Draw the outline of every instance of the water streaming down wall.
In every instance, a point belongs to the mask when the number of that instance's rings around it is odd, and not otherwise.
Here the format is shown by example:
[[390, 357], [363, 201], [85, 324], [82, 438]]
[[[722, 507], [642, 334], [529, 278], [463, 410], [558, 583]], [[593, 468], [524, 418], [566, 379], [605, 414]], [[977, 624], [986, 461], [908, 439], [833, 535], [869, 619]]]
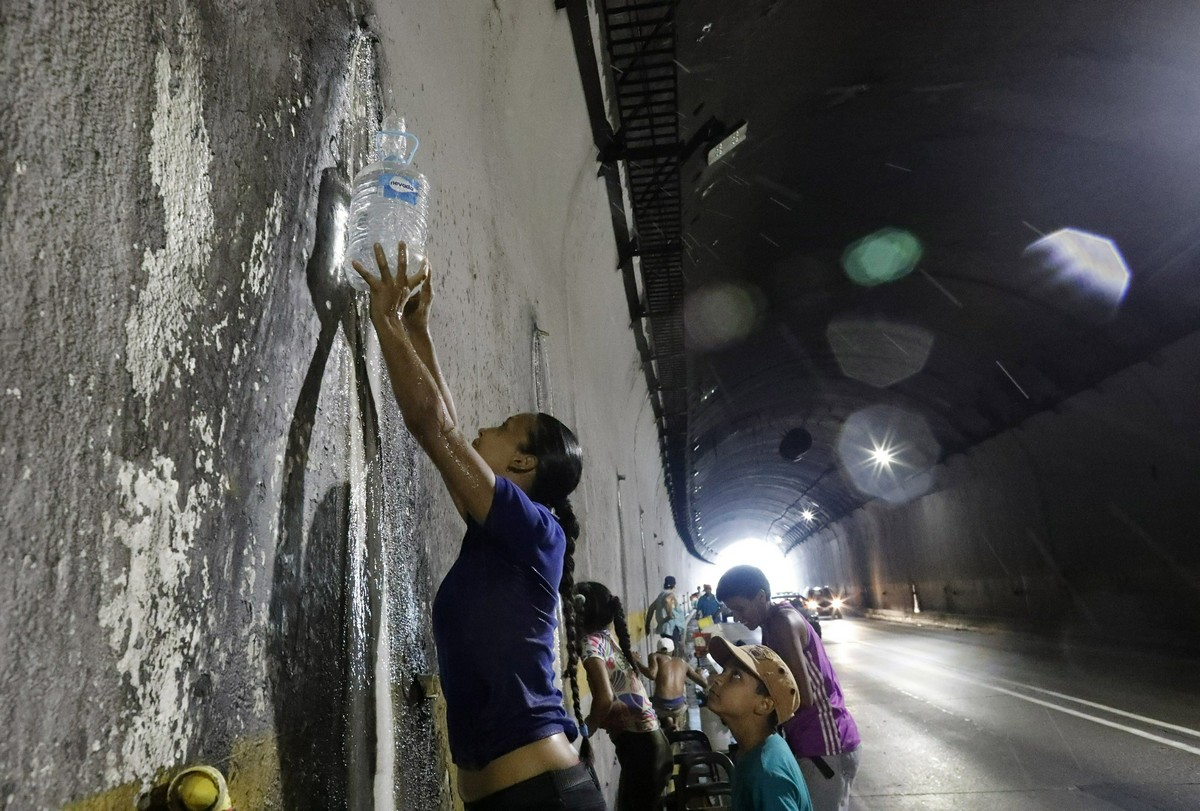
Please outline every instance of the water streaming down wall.
[[[416, 445], [399, 420], [386, 375], [382, 375], [364, 300], [347, 289], [342, 274], [349, 178], [371, 159], [370, 144], [381, 117], [376, 35], [364, 29], [357, 34], [351, 46], [340, 134], [332, 145], [340, 160], [323, 172], [317, 212], [317, 245], [308, 268], [309, 288], [319, 312], [324, 301], [323, 331], [335, 335], [341, 362], [321, 375], [335, 341], [319, 341], [309, 374], [315, 385], [298, 404], [296, 419], [303, 426], [323, 389], [354, 393], [346, 402], [346, 432], [340, 443], [349, 451], [348, 482], [331, 490], [329, 512], [343, 512], [338, 531], [324, 537], [341, 573], [339, 624], [321, 629], [324, 636], [342, 639], [340, 676], [327, 691], [342, 694], [341, 711], [317, 734], [330, 735], [345, 758], [320, 765], [334, 791], [328, 802], [344, 802], [347, 808], [437, 807], [441, 775], [430, 701], [410, 698], [416, 677], [431, 670], [430, 631], [426, 609], [430, 601], [427, 557], [414, 535], [417, 497]], [[295, 803], [312, 802], [311, 769], [282, 769], [285, 796]], [[296, 705], [287, 691], [277, 696], [277, 724], [285, 729]], [[312, 736], [300, 733], [292, 744], [312, 757]], [[318, 659], [301, 656], [286, 666], [314, 666]], [[315, 518], [312, 540], [322, 539]], [[287, 572], [277, 571], [277, 583]]]
[[[308, 554], [322, 552], [331, 565], [300, 584], [289, 567], [299, 556], [277, 557], [274, 604], [279, 607], [272, 631], [287, 636], [286, 605], [293, 604], [308, 626], [310, 649], [280, 650], [276, 667], [292, 675], [276, 689], [276, 721], [282, 751], [295, 755], [281, 771], [282, 791], [288, 808], [319, 802], [357, 808], [436, 807], [439, 781], [436, 769], [396, 768], [395, 764], [437, 763], [430, 708], [408, 703], [406, 684], [428, 668], [429, 628], [419, 619], [426, 602], [423, 551], [413, 545], [415, 445], [397, 420], [387, 381], [378, 379], [376, 360], [366, 357], [374, 345], [362, 301], [347, 288], [342, 273], [349, 177], [370, 160], [369, 145], [381, 117], [375, 35], [363, 28], [353, 38], [340, 108], [340, 131], [330, 145], [337, 162], [322, 172], [316, 219], [317, 237], [307, 270], [308, 287], [322, 327], [294, 417], [287, 458], [307, 458], [311, 450], [311, 427], [322, 397], [345, 397], [336, 428], [321, 450], [347, 451], [346, 482], [331, 487], [307, 531]], [[300, 499], [282, 500], [281, 547], [286, 548], [289, 531], [299, 540], [304, 532]], [[297, 723], [297, 706], [319, 706], [318, 718]], [[324, 605], [311, 603], [325, 585]], [[288, 467], [289, 484], [300, 473], [296, 467]], [[324, 683], [312, 677], [328, 670], [330, 677]], [[310, 701], [299, 700], [305, 692], [315, 692]]]

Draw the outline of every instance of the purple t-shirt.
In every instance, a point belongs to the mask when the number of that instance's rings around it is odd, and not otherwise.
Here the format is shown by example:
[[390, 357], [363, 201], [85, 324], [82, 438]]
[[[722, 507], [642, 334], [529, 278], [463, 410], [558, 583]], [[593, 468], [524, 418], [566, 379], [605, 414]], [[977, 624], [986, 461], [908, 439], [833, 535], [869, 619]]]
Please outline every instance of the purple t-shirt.
[[[804, 706], [784, 726], [785, 738], [796, 757], [815, 757], [848, 752], [858, 747], [861, 741], [855, 722], [846, 708], [840, 684], [823, 648], [822, 640], [809, 625], [808, 642], [801, 651], [815, 700], [813, 704]], [[807, 619], [788, 603], [772, 606], [773, 611], [795, 611], [807, 624]]]
[[463, 768], [477, 770], [506, 753], [561, 731], [574, 741], [578, 729], [566, 714], [561, 691], [554, 686], [553, 649], [559, 586], [566, 540], [561, 526], [546, 507], [531, 501], [517, 485], [498, 476], [492, 506], [482, 526], [469, 519], [459, 556], [443, 580], [433, 603], [432, 618], [441, 681], [446, 701], [449, 742], [454, 763]]

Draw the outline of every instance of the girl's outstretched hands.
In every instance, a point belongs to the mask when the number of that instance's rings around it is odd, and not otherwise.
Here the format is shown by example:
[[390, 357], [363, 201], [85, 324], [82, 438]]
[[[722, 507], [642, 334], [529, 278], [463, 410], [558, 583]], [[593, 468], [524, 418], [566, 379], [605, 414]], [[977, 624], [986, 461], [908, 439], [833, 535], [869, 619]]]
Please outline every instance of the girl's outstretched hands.
[[429, 315], [433, 300], [434, 294], [428, 258], [423, 258], [417, 277], [413, 282], [413, 286], [420, 285], [419, 290], [408, 299], [403, 311], [403, 319], [411, 328], [428, 332]]
[[[395, 274], [390, 273], [385, 251], [379, 243], [374, 244], [374, 255], [380, 274], [378, 279], [368, 273], [359, 261], [353, 261], [352, 266], [366, 282], [370, 290], [370, 305], [372, 320], [377, 321], [401, 314], [419, 286], [428, 279], [427, 262], [423, 263], [417, 275], [410, 279], [407, 274], [408, 266], [408, 253], [406, 243], [399, 242], [397, 256], [397, 268]], [[419, 292], [414, 313], [419, 318], [427, 318], [429, 305], [433, 296], [431, 292]], [[429, 299], [423, 305], [421, 299]]]

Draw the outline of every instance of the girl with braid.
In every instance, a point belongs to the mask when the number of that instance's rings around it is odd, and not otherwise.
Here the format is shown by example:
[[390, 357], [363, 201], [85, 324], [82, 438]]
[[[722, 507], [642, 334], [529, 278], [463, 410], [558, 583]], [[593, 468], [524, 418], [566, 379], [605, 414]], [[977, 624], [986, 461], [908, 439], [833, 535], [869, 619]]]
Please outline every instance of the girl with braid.
[[[629, 634], [621, 601], [604, 586], [595, 582], [583, 582], [576, 587], [578, 621], [586, 636], [583, 655], [585, 672], [593, 699], [587, 725], [591, 729], [604, 728], [614, 743], [620, 768], [616, 811], [651, 811], [659, 807], [658, 802], [671, 773], [672, 757], [670, 746], [633, 663]], [[608, 629], [610, 625], [616, 630], [616, 645]]]
[[566, 809], [598, 811], [605, 809], [602, 794], [571, 744], [580, 731], [566, 713], [561, 692], [554, 685], [553, 650], [558, 590], [563, 588], [569, 638], [573, 638], [572, 553], [580, 530], [568, 498], [579, 482], [582, 464], [579, 444], [569, 428], [547, 414], [517, 414], [468, 441], [460, 429], [452, 398], [435, 355], [427, 323], [433, 294], [427, 261], [410, 280], [406, 245], [400, 243], [394, 274], [381, 245], [374, 246], [379, 279], [355, 262], [354, 266], [370, 287], [370, 311], [396, 399], [407, 428], [434, 463], [467, 526], [459, 556], [443, 580], [433, 604], [433, 625], [452, 757], [458, 769], [458, 787], [468, 811]]

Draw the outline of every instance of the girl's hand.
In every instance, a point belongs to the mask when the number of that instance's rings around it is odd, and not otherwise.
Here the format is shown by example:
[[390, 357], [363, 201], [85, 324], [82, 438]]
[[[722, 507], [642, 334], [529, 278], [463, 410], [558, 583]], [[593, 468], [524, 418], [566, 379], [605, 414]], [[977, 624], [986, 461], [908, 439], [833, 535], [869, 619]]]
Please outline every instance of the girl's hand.
[[[407, 275], [407, 246], [402, 241], [398, 247], [397, 263], [398, 267], [394, 276], [389, 271], [387, 258], [382, 246], [378, 242], [374, 246], [375, 261], [380, 272], [380, 278], [376, 279], [356, 260], [352, 262], [352, 266], [366, 282], [370, 290], [370, 304], [372, 320], [376, 321], [399, 315], [413, 294], [413, 290], [426, 279], [420, 274], [410, 280]], [[423, 265], [422, 273], [428, 272]]]
[[[413, 285], [421, 284], [420, 289], [407, 302], [404, 308], [403, 317], [406, 324], [414, 329], [428, 332], [429, 315], [434, 295], [428, 258], [422, 260], [417, 279]], [[423, 284], [418, 280], [423, 278]]]

